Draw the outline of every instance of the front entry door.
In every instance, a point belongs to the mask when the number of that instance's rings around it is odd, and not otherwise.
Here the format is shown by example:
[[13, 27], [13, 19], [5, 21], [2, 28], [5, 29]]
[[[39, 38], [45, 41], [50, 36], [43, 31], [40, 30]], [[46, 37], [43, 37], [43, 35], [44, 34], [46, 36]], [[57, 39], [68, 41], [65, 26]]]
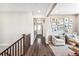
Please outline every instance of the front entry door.
[[40, 34], [41, 36], [43, 33], [43, 28], [42, 24], [37, 24], [36, 27], [37, 27], [36, 30], [36, 34]]

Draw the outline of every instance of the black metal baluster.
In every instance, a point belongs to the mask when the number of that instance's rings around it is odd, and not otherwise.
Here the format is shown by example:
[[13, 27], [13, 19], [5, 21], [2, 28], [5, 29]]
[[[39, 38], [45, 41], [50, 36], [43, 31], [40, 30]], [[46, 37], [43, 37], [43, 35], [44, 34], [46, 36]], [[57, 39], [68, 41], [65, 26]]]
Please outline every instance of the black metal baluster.
[[22, 55], [22, 40], [20, 40], [20, 55]]
[[7, 56], [9, 56], [8, 53], [8, 49], [6, 50], [7, 52], [6, 51]]
[[3, 57], [3, 52], [2, 55]]
[[14, 55], [14, 46], [13, 44], [12, 51], [13, 57]]
[[15, 44], [15, 57], [16, 55], [16, 42]]
[[11, 55], [11, 46], [10, 48], [10, 57]]
[[18, 57], [19, 55], [19, 40], [18, 42]]

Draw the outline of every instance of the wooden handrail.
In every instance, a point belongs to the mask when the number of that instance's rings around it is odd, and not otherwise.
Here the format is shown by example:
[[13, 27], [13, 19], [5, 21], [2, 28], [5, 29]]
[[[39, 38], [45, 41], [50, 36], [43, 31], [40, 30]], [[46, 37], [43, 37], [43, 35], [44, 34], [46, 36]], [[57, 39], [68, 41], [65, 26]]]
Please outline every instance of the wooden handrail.
[[2, 52], [0, 54], [2, 56], [24, 56], [28, 49], [30, 45], [30, 34], [27, 35], [23, 34], [23, 37], [22, 37], [14, 43], [7, 48]]

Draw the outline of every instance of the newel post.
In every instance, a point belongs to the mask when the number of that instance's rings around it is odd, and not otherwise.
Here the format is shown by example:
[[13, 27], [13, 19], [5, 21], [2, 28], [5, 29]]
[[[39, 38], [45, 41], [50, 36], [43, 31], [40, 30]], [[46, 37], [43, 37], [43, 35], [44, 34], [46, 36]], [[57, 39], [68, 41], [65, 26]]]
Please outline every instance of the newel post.
[[25, 48], [26, 43], [25, 45], [26, 40], [26, 36], [27, 35], [23, 34], [23, 53], [25, 56], [26, 49], [25, 51], [26, 47]]

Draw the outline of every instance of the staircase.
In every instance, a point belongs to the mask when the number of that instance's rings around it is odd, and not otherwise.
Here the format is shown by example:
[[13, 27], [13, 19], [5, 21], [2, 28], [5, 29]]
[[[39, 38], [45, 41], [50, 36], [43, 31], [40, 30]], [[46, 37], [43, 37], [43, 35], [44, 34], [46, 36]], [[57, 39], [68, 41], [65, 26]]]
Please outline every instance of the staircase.
[[33, 45], [29, 44], [32, 42], [30, 42], [31, 38], [30, 40], [30, 34], [27, 35], [23, 34], [23, 36], [21, 38], [11, 45], [6, 49], [2, 52], [1, 51], [0, 56], [55, 56], [52, 50], [49, 46], [50, 45], [47, 45], [45, 41], [45, 37], [44, 37], [41, 35], [37, 35], [36, 39], [34, 41]]
[[6, 49], [2, 52], [1, 51], [0, 56], [24, 56], [30, 46], [30, 34], [27, 35], [23, 34], [23, 36], [21, 38], [11, 45]]

